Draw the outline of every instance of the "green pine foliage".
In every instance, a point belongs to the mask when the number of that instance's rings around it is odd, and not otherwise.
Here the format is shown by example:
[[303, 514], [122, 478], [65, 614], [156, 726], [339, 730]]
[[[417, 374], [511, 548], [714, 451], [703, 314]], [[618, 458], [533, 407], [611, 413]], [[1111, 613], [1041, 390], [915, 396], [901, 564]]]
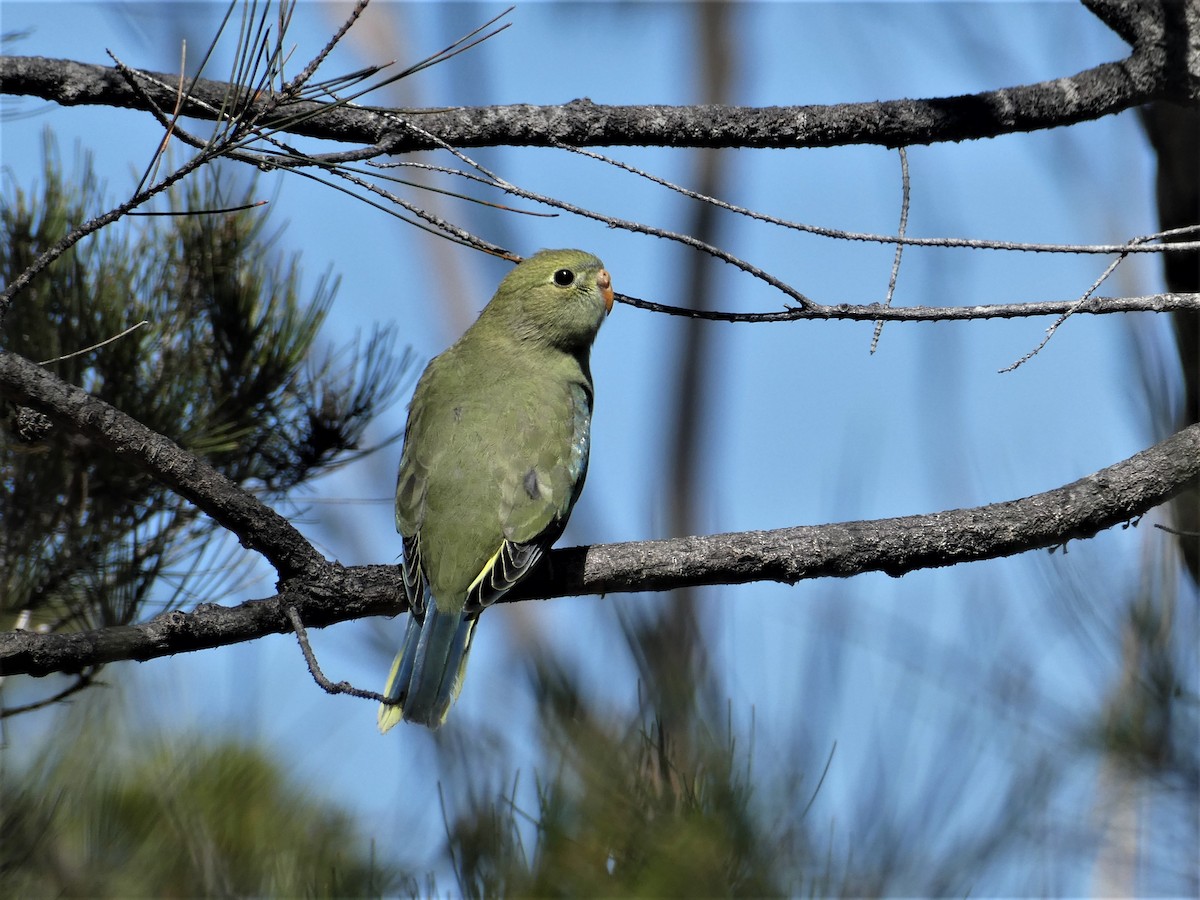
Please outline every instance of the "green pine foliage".
[[[273, 499], [353, 457], [367, 424], [394, 395], [408, 360], [393, 355], [391, 332], [378, 332], [345, 365], [339, 352], [317, 358], [317, 335], [335, 295], [336, 281], [326, 274], [305, 297], [297, 255], [287, 257], [278, 249], [262, 207], [232, 209], [254, 202], [254, 185], [231, 190], [219, 170], [209, 166], [169, 199], [171, 215], [130, 217], [73, 246], [16, 297], [2, 336], [6, 349], [20, 353], [168, 437], [246, 488]], [[11, 628], [17, 622], [58, 630], [122, 625], [139, 619], [156, 583], [169, 582], [177, 595], [200, 574], [195, 562], [216, 531], [193, 507], [133, 465], [93, 446], [87, 438], [51, 427], [44, 416], [8, 405], [0, 410], [0, 628]], [[65, 175], [50, 138], [41, 186], [31, 191], [6, 174], [0, 220], [0, 279], [7, 283], [42, 252], [104, 206], [104, 193], [86, 159], [71, 178]], [[211, 576], [192, 593], [218, 600], [223, 588]], [[80, 354], [143, 321], [146, 325]]]
[[718, 728], [698, 714], [675, 719], [679, 730], [671, 733], [653, 713], [626, 722], [611, 718], [587, 701], [577, 680], [538, 652], [533, 682], [540, 714], [539, 745], [543, 761], [534, 772], [536, 802], [530, 809], [522, 806], [515, 786], [504, 795], [483, 786], [499, 772], [480, 770], [476, 753], [464, 748], [460, 767], [446, 774], [446, 784], [472, 784], [466, 799], [448, 803], [445, 853], [454, 870], [456, 893], [469, 897], [558, 897], [581, 896], [644, 897], [783, 896], [798, 892], [825, 893], [831, 889], [824, 859], [813, 860], [804, 849], [803, 810], [785, 810], [780, 801], [812, 796], [813, 788], [780, 791], [778, 796], [759, 796], [763, 783], [751, 770], [748, 751], [737, 743], [729, 727]]
[[360, 835], [348, 813], [306, 795], [304, 787], [281, 772], [279, 761], [265, 750], [238, 741], [191, 735], [166, 739], [130, 734], [123, 723], [92, 705], [73, 722], [60, 716], [59, 739], [48, 745], [48, 753], [30, 766], [0, 768], [0, 895], [7, 897], [87, 897], [91, 898], [237, 896], [286, 897], [382, 896], [400, 887], [402, 874], [376, 861], [373, 846]]

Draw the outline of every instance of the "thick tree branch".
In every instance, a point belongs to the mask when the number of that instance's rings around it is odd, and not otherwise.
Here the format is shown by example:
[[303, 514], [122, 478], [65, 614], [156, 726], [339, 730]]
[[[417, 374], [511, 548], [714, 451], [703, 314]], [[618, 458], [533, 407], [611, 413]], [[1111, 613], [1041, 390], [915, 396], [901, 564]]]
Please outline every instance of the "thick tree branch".
[[[450, 145], [461, 148], [488, 146], [621, 146], [783, 148], [873, 144], [891, 147], [992, 137], [1094, 120], [1159, 99], [1194, 105], [1200, 98], [1200, 22], [1195, 3], [1091, 0], [1090, 9], [1132, 45], [1130, 57], [1055, 80], [954, 97], [831, 105], [753, 108], [724, 106], [601, 106], [583, 98], [560, 106], [524, 105], [385, 111], [360, 106], [297, 102], [281, 105], [259, 123], [302, 135], [375, 146], [382, 153], [398, 154]], [[94, 104], [134, 109], [175, 108], [179, 76], [145, 72], [136, 91], [115, 68], [50, 58], [0, 56], [0, 93], [38, 97], [65, 105]], [[232, 89], [225, 83], [199, 79], [181, 105], [183, 115], [210, 121], [224, 107]], [[278, 98], [266, 95], [255, 102], [265, 113]], [[411, 120], [421, 131], [406, 128], [402, 120]]]
[[43, 368], [10, 351], [0, 350], [0, 396], [21, 406], [34, 408], [74, 432], [95, 441], [98, 445], [141, 468], [191, 502], [240, 539], [242, 545], [262, 553], [283, 578], [326, 566], [325, 561], [288, 521], [252, 495], [162, 435], [151, 430], [124, 413], [83, 390], [65, 382]]
[[[880, 520], [553, 550], [550, 562], [504, 601], [766, 581], [792, 583], [812, 577], [846, 577], [875, 570], [898, 576], [914, 570], [1006, 556], [1089, 537], [1115, 525], [1130, 522], [1200, 480], [1200, 425], [1192, 425], [1149, 449], [1063, 487], [1018, 500], [974, 508]], [[139, 625], [74, 634], [0, 633], [0, 675], [72, 672], [99, 664], [128, 659], [142, 660], [240, 642], [292, 630], [285, 611], [292, 605], [310, 628], [372, 615], [393, 615], [403, 610], [398, 571], [394, 566], [343, 567], [330, 563], [283, 582], [278, 596], [230, 607], [203, 604], [190, 613], [170, 612]]]

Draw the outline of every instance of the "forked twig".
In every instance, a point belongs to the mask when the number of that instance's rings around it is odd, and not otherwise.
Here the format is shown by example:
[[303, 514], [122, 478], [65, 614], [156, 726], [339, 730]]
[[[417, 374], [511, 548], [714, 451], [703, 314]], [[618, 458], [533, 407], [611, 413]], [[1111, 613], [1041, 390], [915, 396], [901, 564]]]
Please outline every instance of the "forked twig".
[[[1005, 374], [1015, 370], [1038, 354], [1047, 344], [1061, 325], [1085, 303], [1126, 258], [1128, 254], [1124, 253], [1110, 263], [1102, 273], [1074, 304], [1062, 312], [1056, 320], [1045, 330], [1045, 335], [1038, 345], [1011, 364], [999, 370], [999, 374]], [[1142, 243], [1152, 240], [1162, 235], [1148, 235], [1133, 239], [1131, 245]]]

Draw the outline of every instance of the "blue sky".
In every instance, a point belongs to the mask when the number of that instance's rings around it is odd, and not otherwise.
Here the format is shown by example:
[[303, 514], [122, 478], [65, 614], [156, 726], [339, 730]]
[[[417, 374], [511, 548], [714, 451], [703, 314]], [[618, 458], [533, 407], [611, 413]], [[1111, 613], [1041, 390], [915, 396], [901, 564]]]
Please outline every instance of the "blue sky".
[[[1128, 456], [1151, 442], [1139, 405], [1127, 316], [1070, 319], [1041, 353], [1012, 374], [997, 374], [1040, 342], [1048, 320], [887, 326], [874, 356], [869, 323], [697, 324], [619, 306], [602, 329], [593, 357], [597, 402], [589, 483], [563, 544], [666, 538], [665, 498], [672, 487], [666, 408], [676, 399], [676, 353], [688, 328], [711, 328], [716, 352], [706, 376], [697, 532], [719, 532], [890, 516], [995, 502], [1052, 488]], [[1006, 779], [1010, 746], [1036, 750], [1047, 735], [1005, 719], [985, 697], [992, 675], [1009, 671], [1086, 722], [1119, 662], [1083, 655], [1048, 610], [1063, 578], [1099, 569], [1114, 586], [1136, 576], [1145, 529], [1110, 532], [1064, 556], [1037, 555], [911, 575], [709, 589], [699, 598], [724, 692], [740, 733], [754, 720], [757, 772], [780, 769], [801, 744], [820, 762], [834, 740], [840, 749], [813, 814], [856, 826], [858, 772], [879, 765], [897, 796], [917, 797], [933, 747], [959, 746], [993, 785]], [[776, 4], [737, 6], [734, 102], [758, 106], [954, 95], [1063, 76], [1125, 55], [1125, 46], [1077, 4]], [[311, 683], [293, 640], [277, 636], [245, 646], [112, 669], [150, 701], [142, 714], [151, 728], [234, 729], [266, 740], [322, 793], [354, 808], [369, 835], [405, 834], [417, 862], [442, 838], [431, 737], [416, 727], [378, 736], [370, 704], [325, 696]], [[1155, 231], [1152, 158], [1132, 112], [1063, 130], [911, 150], [910, 235], [1108, 244]], [[690, 4], [520, 4], [503, 35], [370, 101], [405, 106], [511, 103], [699, 103], [696, 12]], [[331, 268], [342, 283], [324, 335], [335, 345], [390, 321], [422, 362], [444, 349], [488, 298], [506, 265], [435, 239], [302, 178], [259, 182], [311, 282]], [[614, 710], [633, 709], [637, 686], [612, 609], [660, 602], [653, 596], [566, 599], [490, 611], [481, 623], [465, 689], [446, 728], [463, 730], [503, 720], [514, 764], [527, 767], [531, 700], [519, 662], [523, 642], [536, 634]], [[731, 153], [725, 199], [795, 221], [865, 232], [893, 233], [900, 214], [898, 154], [874, 147]], [[221, 7], [180, 4], [168, 19], [161, 4], [4, 4], [2, 30], [32, 32], [7, 52], [107, 63], [106, 47], [130, 65], [174, 72], [182, 34], [196, 60]], [[909, 249], [899, 276], [896, 305], [948, 305], [1076, 298], [1108, 264], [1106, 258]], [[605, 259], [618, 291], [678, 305], [688, 250], [579, 219], [486, 216], [451, 202], [442, 211], [523, 254], [548, 246], [583, 246]], [[727, 216], [718, 242], [824, 303], [882, 300], [893, 249], [831, 241]], [[5, 98], [5, 106], [38, 113], [3, 123], [3, 166], [27, 186], [38, 171], [42, 127], [52, 127], [67, 160], [76, 141], [91, 150], [115, 197], [142, 171], [160, 135], [148, 115], [104, 109], [63, 109]], [[475, 156], [513, 183], [617, 216], [682, 231], [691, 211], [684, 199], [595, 162], [547, 150], [480, 150]], [[398, 447], [319, 482], [301, 527], [326, 554], [348, 564], [395, 561], [399, 552], [390, 505]], [[504, 8], [502, 4], [375, 4], [326, 66], [329, 75], [393, 57], [405, 62], [439, 49]], [[313, 636], [327, 675], [379, 689], [390, 657], [376, 621], [344, 624]], [[723, 263], [708, 263], [724, 309], [775, 310], [786, 299]], [[685, 186], [694, 179], [695, 152], [621, 147], [610, 154]], [[345, 6], [301, 4], [291, 33], [299, 62], [321, 47]], [[1159, 288], [1157, 261], [1139, 257], [1122, 268], [1102, 293], [1147, 293]], [[271, 572], [262, 567], [232, 602], [271, 594]], [[980, 812], [995, 794], [965, 794], [961, 816]], [[403, 402], [373, 429], [381, 437], [402, 425]], [[941, 678], [949, 659], [969, 678], [949, 686]], [[989, 889], [1017, 886], [1017, 874], [999, 872]], [[31, 717], [15, 727], [35, 733], [48, 721]], [[381, 626], [396, 641], [402, 621]]]

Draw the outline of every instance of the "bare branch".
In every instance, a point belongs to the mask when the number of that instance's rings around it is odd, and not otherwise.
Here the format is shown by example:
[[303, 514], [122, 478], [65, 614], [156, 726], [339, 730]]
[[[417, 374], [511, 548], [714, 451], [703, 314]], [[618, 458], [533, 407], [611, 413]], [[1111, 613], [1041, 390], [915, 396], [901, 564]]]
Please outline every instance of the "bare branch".
[[[1129, 57], [1055, 80], [953, 97], [815, 106], [752, 108], [724, 106], [602, 106], [583, 99], [560, 106], [520, 105], [419, 110], [404, 113], [441, 141], [463, 148], [486, 146], [629, 146], [783, 148], [871, 144], [894, 147], [992, 137], [1094, 120], [1159, 99], [1191, 104], [1200, 97], [1200, 43], [1192, 32], [1200, 25], [1186, 15], [1187, 4], [1166, 0], [1133, 4], [1092, 0], [1092, 11], [1134, 46]], [[35, 96], [64, 105], [95, 104], [145, 110], [147, 101], [110, 68], [65, 60], [0, 56], [0, 90], [5, 94]], [[398, 129], [388, 116], [367, 107], [289, 100], [267, 118], [305, 116], [288, 130], [313, 137], [367, 144], [384, 143], [391, 154], [436, 148], [421, 132]], [[181, 114], [211, 120], [231, 90], [229, 84], [197, 79], [181, 109]], [[166, 109], [175, 106], [173, 92], [147, 85], [144, 94]], [[278, 101], [269, 93], [250, 102], [252, 119]], [[165, 84], [177, 84], [177, 75], [154, 75]]]
[[118, 457], [125, 458], [183, 496], [240, 539], [244, 546], [262, 553], [283, 577], [326, 565], [324, 560], [288, 521], [247, 492], [161, 434], [154, 432], [119, 410], [79, 388], [65, 382], [30, 361], [9, 351], [0, 350], [0, 395], [21, 406], [32, 407], [75, 432], [89, 438]]
[[[323, 62], [362, 14], [367, 6], [367, 0], [358, 0], [339, 28], [330, 38], [322, 49], [304, 68], [301, 72], [282, 87], [280, 93], [287, 98], [298, 93], [313, 76]], [[294, 4], [286, 8], [286, 14], [289, 20], [294, 8]], [[280, 39], [286, 27], [281, 24], [280, 31]], [[285, 13], [281, 5], [281, 16]]]
[[[1149, 449], [1070, 484], [1026, 498], [986, 506], [897, 518], [665, 540], [569, 548], [552, 551], [548, 563], [502, 601], [771, 581], [793, 584], [803, 579], [850, 576], [874, 570], [898, 576], [914, 570], [988, 559], [1060, 545], [1133, 520], [1200, 480], [1200, 425], [1191, 425]], [[202, 604], [191, 612], [169, 612], [140, 625], [74, 634], [44, 634], [20, 631], [0, 634], [0, 675], [69, 672], [119, 660], [141, 660], [235, 643], [295, 630], [285, 611], [292, 606], [308, 627], [319, 627], [372, 615], [394, 615], [404, 610], [397, 566], [344, 567], [327, 562], [303, 575], [284, 580], [279, 595], [230, 607]]]
[[816, 305], [787, 308], [772, 312], [752, 312], [744, 313], [709, 310], [697, 310], [649, 301], [618, 293], [614, 300], [647, 311], [698, 319], [745, 323], [782, 322], [815, 320], [888, 321], [915, 322], [980, 320], [998, 318], [1021, 318], [1047, 315], [1104, 314], [1124, 312], [1155, 312], [1200, 311], [1200, 293], [1166, 293], [1133, 297], [1091, 297], [1084, 300], [1049, 301], [953, 307], [889, 307], [881, 303]]

